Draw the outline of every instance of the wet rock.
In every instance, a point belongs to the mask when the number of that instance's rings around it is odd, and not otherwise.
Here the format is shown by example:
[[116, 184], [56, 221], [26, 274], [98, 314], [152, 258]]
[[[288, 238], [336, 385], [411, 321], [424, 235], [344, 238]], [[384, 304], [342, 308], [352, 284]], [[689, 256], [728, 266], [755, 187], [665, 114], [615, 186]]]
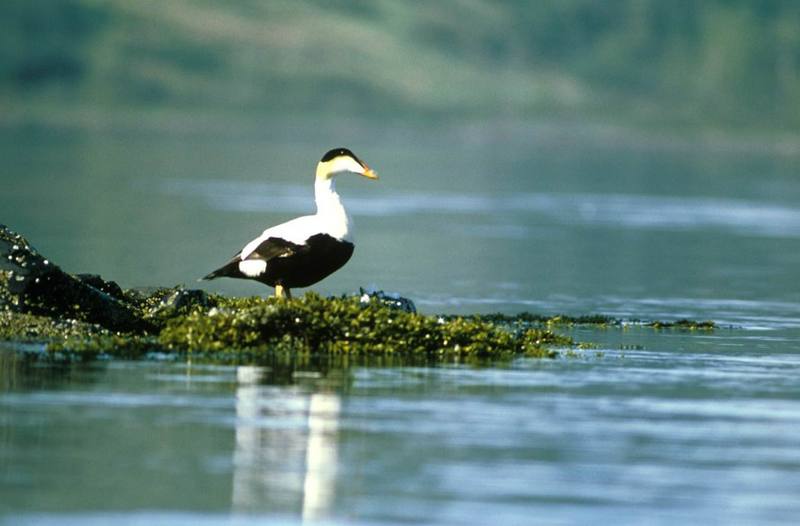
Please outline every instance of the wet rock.
[[416, 313], [416, 308], [413, 301], [396, 293], [387, 293], [382, 290], [368, 290], [360, 287], [359, 297], [362, 304], [368, 304], [377, 303], [384, 306], [410, 313]]
[[84, 283], [93, 287], [121, 301], [125, 301], [125, 294], [119, 285], [113, 281], [107, 281], [97, 274], [77, 274], [74, 276]]
[[207, 307], [209, 303], [208, 296], [205, 291], [194, 289], [179, 289], [174, 291], [162, 299], [160, 305], [160, 309], [166, 309], [185, 310], [197, 306]]
[[13, 311], [63, 319], [75, 319], [100, 325], [111, 330], [124, 331], [144, 331], [149, 327], [131, 308], [116, 297], [122, 291], [112, 282], [106, 282], [99, 278], [80, 279], [65, 272], [36, 251], [25, 238], [5, 226], [0, 224], [0, 308]]
[[210, 300], [209, 296], [205, 291], [196, 289], [186, 289], [182, 287], [156, 289], [143, 297], [138, 305], [143, 317], [150, 320], [160, 327], [165, 321], [173, 317], [186, 314], [197, 308], [207, 309], [216, 305], [216, 302]]
[[511, 330], [488, 321], [417, 314], [413, 301], [396, 294], [360, 289], [360, 294], [328, 299], [312, 292], [291, 300], [257, 297], [231, 298], [180, 287], [123, 291], [117, 284], [95, 275], [70, 275], [40, 255], [23, 237], [0, 225], [0, 340], [43, 342], [48, 357], [74, 356], [89, 360], [101, 355], [130, 359], [146, 357], [150, 353], [191, 353], [193, 358], [234, 363], [277, 355], [292, 357], [319, 355], [356, 357], [361, 356], [384, 357], [409, 356], [422, 361], [506, 359], [518, 356], [553, 357], [557, 354], [551, 347], [575, 345], [572, 340], [543, 328]]

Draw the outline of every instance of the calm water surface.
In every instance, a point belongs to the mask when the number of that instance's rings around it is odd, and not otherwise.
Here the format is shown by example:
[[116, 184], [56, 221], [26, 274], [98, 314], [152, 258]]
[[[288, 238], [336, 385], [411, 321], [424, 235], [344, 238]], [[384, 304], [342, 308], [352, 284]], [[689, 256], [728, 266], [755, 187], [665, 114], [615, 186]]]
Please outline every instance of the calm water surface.
[[[191, 284], [267, 226], [311, 210], [311, 176], [315, 162], [335, 136], [381, 172], [381, 182], [341, 179], [339, 189], [357, 224], [357, 250], [349, 265], [314, 289], [332, 295], [367, 286], [403, 293], [426, 312], [480, 312], [603, 313], [629, 318], [711, 318], [725, 326], [711, 333], [656, 332], [648, 329], [573, 330], [576, 338], [597, 343], [598, 349], [551, 361], [523, 360], [481, 368], [452, 365], [430, 368], [406, 364], [302, 363], [231, 367], [164, 362], [105, 362], [67, 366], [34, 364], [7, 348], [0, 352], [0, 522], [15, 524], [197, 523], [270, 524], [313, 522], [340, 524], [430, 523], [451, 524], [607, 523], [622, 524], [795, 524], [800, 516], [800, 273], [800, 183], [797, 158], [660, 144], [625, 148], [520, 126], [369, 130], [352, 123], [339, 129], [268, 130], [259, 139], [91, 134], [4, 133], [0, 138], [4, 192], [0, 193], [0, 221], [28, 235], [37, 248], [69, 271], [97, 272], [125, 286]], [[265, 294], [266, 288], [220, 280], [203, 287], [231, 294]]]

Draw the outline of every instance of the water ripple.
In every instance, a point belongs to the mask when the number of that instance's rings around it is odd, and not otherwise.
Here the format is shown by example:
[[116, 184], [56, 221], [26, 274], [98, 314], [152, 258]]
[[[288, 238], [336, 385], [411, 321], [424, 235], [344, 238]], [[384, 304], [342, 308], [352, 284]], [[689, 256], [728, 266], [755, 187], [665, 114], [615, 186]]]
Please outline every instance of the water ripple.
[[[754, 200], [626, 194], [540, 193], [491, 194], [443, 192], [420, 192], [368, 193], [358, 189], [349, 189], [345, 198], [348, 208], [354, 215], [371, 216], [393, 216], [413, 214], [451, 215], [456, 214], [489, 214], [493, 215], [530, 214], [546, 217], [563, 224], [608, 226], [632, 229], [691, 231], [713, 229], [736, 234], [784, 238], [800, 238], [800, 208]], [[164, 193], [201, 201], [213, 209], [241, 212], [309, 213], [313, 206], [310, 188], [305, 185], [297, 185], [232, 181], [198, 181], [175, 179], [164, 182], [160, 190]], [[519, 236], [520, 226], [512, 230], [514, 236]]]

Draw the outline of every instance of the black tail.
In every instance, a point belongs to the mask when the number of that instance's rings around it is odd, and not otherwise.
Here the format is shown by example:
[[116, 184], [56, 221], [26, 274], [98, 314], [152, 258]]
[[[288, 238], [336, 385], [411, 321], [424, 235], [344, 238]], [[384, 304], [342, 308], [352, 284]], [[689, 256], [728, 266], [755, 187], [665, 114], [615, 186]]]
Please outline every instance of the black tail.
[[213, 271], [199, 280], [212, 280], [221, 277], [241, 277], [242, 275], [237, 264], [241, 261], [238, 255], [223, 266]]
[[198, 281], [208, 280], [212, 280], [223, 276], [220, 272], [221, 269], [218, 269], [201, 278], [198, 279]]

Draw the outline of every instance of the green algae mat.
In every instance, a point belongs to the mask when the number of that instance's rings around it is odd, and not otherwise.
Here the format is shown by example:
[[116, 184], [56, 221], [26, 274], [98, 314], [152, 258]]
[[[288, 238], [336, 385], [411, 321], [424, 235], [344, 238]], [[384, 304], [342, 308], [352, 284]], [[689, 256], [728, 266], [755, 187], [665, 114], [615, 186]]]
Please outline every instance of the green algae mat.
[[[358, 297], [324, 298], [312, 292], [293, 300], [249, 298], [232, 298], [210, 295], [201, 303], [166, 309], [142, 309], [142, 318], [151, 328], [138, 332], [114, 331], [93, 323], [76, 319], [67, 320], [25, 313], [0, 312], [0, 339], [43, 343], [48, 354], [69, 355], [91, 359], [101, 354], [127, 358], [139, 358], [153, 352], [188, 354], [214, 361], [252, 360], [270, 353], [372, 355], [402, 355], [434, 361], [440, 360], [498, 358], [518, 356], [555, 357], [554, 347], [572, 346], [572, 340], [546, 329], [531, 328], [513, 329], [478, 319], [453, 318], [449, 319], [403, 311], [387, 306], [380, 301], [365, 302]], [[171, 297], [160, 292], [156, 296]]]
[[[252, 362], [271, 355], [400, 356], [428, 362], [504, 359], [520, 356], [551, 358], [557, 356], [559, 348], [572, 348], [579, 345], [570, 338], [553, 331], [557, 326], [580, 324], [603, 326], [621, 325], [622, 321], [602, 316], [570, 317], [547, 317], [525, 313], [515, 316], [494, 315], [444, 316], [418, 314], [409, 300], [376, 293], [326, 299], [312, 291], [296, 299], [233, 298], [177, 287], [148, 290], [122, 290], [117, 284], [93, 275], [69, 275], [37, 252], [24, 237], [0, 225], [0, 340], [37, 344], [37, 358], [93, 359], [102, 356], [136, 359], [159, 353], [218, 362]], [[713, 323], [685, 320], [671, 323], [651, 322], [653, 328], [713, 329]]]

